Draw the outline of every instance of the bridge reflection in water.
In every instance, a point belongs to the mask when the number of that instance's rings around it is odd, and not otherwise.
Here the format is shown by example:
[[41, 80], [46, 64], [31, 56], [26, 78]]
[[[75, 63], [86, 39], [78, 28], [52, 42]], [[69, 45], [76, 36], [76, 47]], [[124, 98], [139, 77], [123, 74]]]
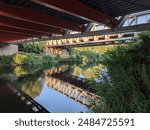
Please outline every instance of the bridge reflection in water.
[[[88, 91], [88, 87], [87, 85], [87, 90], [83, 89], [78, 87], [73, 84], [64, 81], [54, 77], [55, 76], [51, 76], [57, 73], [63, 72], [65, 71], [65, 67], [63, 67], [55, 69], [55, 72], [54, 69], [50, 69], [45, 71], [44, 75], [44, 79], [48, 87], [53, 89], [74, 100], [84, 105], [88, 106], [90, 101], [92, 100], [96, 100], [100, 99], [100, 97]], [[56, 71], [57, 70], [59, 71]]]
[[[85, 86], [82, 86], [85, 82], [85, 80], [84, 79], [84, 83], [80, 84], [82, 85], [79, 87], [76, 86], [81, 83], [78, 82], [82, 82], [81, 80], [77, 82], [79, 84], [73, 83], [78, 81], [74, 79], [76, 78], [74, 77], [72, 77], [73, 82], [69, 79], [68, 81], [67, 78], [67, 76], [63, 76], [63, 78], [60, 78], [58, 75], [62, 76], [63, 75], [67, 73], [68, 66], [64, 66], [66, 65], [58, 67], [57, 67], [49, 69], [44, 71], [42, 75], [43, 85], [43, 87], [39, 95], [38, 95], [34, 98], [36, 102], [37, 102], [47, 109], [48, 111], [53, 112], [91, 112], [88, 107], [89, 107], [91, 99], [92, 100], [96, 100], [100, 99], [100, 97], [89, 91], [88, 86], [85, 88]], [[64, 77], [66, 80], [63, 80]]]
[[45, 75], [44, 79], [45, 79], [47, 86], [57, 91], [70, 98], [71, 98], [76, 101], [80, 103], [88, 106], [89, 105], [89, 101], [94, 100], [100, 99], [100, 97], [88, 91], [82, 89], [74, 85], [67, 82], [65, 82], [61, 80], [48, 75]]

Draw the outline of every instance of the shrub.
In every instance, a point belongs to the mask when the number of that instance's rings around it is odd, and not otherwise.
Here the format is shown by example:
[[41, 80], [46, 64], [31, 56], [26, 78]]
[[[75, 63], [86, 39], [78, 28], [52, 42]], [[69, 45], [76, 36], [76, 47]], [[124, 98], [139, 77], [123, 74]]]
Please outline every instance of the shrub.
[[0, 56], [0, 64], [3, 65], [10, 65], [12, 61], [13, 57], [14, 56]]
[[26, 54], [22, 54], [18, 53], [19, 54], [14, 55], [13, 59], [12, 64], [18, 65], [22, 65], [25, 64], [25, 63], [27, 59], [27, 55]]
[[30, 43], [19, 44], [19, 51], [29, 53], [34, 53], [38, 54], [43, 53], [43, 49], [44, 49], [45, 42], [36, 42], [32, 43], [34, 42], [28, 42]]
[[108, 70], [108, 74], [110, 75], [111, 79], [111, 84], [107, 81], [103, 83], [99, 84], [93, 84], [93, 88], [95, 88], [98, 94], [102, 97], [102, 101], [105, 106], [104, 109], [101, 109], [100, 106], [93, 108], [98, 112], [150, 112], [150, 49], [149, 51], [150, 45], [150, 33], [146, 32], [139, 35], [139, 38], [138, 38], [133, 42], [126, 46], [120, 46], [118, 47], [114, 50], [107, 52], [101, 57], [103, 60], [102, 62], [104, 66], [106, 66]]

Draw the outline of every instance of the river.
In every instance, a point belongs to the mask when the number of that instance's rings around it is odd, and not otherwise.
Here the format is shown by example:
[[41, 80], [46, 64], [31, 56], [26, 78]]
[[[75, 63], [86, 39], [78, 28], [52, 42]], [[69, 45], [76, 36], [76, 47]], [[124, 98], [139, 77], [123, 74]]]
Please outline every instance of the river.
[[89, 113], [94, 112], [90, 109], [91, 107], [91, 101], [100, 99], [92, 90], [90, 87], [89, 82], [91, 79], [98, 83], [98, 76], [103, 67], [101, 64], [97, 65], [82, 65], [70, 64], [72, 65], [64, 64], [61, 65], [50, 66], [42, 67], [44, 66], [25, 67], [19, 66], [12, 68], [1, 68], [0, 73], [0, 101], [1, 103], [0, 112], [40, 112], [63, 113]]

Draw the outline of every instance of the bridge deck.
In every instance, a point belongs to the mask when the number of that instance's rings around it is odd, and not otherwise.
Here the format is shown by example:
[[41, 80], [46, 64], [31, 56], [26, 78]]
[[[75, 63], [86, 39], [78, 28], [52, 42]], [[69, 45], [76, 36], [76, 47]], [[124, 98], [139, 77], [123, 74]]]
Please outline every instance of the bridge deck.
[[92, 22], [105, 25], [111, 28], [117, 27], [120, 22], [117, 17], [124, 16], [133, 13], [141, 11], [150, 10], [150, 4], [149, 0], [111, 0], [112, 1], [104, 0], [66, 0], [52, 0], [0, 0], [0, 43], [8, 43], [16, 41], [20, 41], [28, 39], [32, 40], [37, 38], [46, 37], [51, 37], [53, 33], [57, 35], [62, 35], [66, 34], [69, 30], [80, 32], [86, 31], [87, 25]]

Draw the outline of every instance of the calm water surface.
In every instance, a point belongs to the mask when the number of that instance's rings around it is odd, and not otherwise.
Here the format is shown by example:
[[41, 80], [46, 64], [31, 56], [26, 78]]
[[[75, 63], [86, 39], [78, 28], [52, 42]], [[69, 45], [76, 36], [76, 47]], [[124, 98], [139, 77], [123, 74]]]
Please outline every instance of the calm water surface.
[[[26, 105], [28, 105], [33, 104], [31, 103], [37, 104], [42, 107], [47, 111], [49, 112], [60, 113], [71, 113], [88, 112], [92, 112], [89, 107], [90, 103], [90, 102], [93, 98], [94, 100], [98, 98], [91, 89], [89, 89], [88, 81], [92, 79], [93, 79], [97, 82], [99, 82], [99, 76], [98, 76], [101, 71], [103, 67], [102, 65], [95, 65], [91, 66], [85, 65], [61, 65], [59, 66], [47, 67], [41, 68], [43, 67], [26, 67], [6, 68], [2, 68], [0, 71], [0, 86], [1, 94], [3, 89], [5, 92], [2, 96], [3, 96], [0, 101], [4, 103], [4, 107], [7, 101], [7, 104], [16, 103], [16, 106], [13, 106], [14, 109], [18, 107], [18, 108], [22, 109], [22, 112], [26, 112], [21, 106], [22, 104], [14, 100], [18, 100], [15, 97], [10, 99], [7, 99], [6, 93], [7, 94], [11, 95], [11, 90], [16, 93], [18, 93], [16, 95], [21, 97], [21, 102], [25, 101], [24, 97], [28, 97], [29, 101], [27, 101]], [[34, 107], [34, 111], [38, 111], [39, 110]], [[8, 86], [6, 87], [4, 88], [4, 86]], [[4, 89], [8, 88], [7, 90]], [[5, 109], [5, 107], [2, 108]], [[7, 92], [10, 91], [9, 93]]]

